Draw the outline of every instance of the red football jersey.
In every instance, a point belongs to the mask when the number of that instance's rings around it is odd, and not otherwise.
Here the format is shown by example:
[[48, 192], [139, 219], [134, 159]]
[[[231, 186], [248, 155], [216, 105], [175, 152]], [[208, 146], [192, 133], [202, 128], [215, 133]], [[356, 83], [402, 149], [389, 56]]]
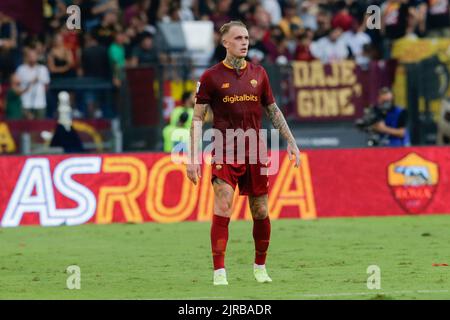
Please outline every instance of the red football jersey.
[[261, 127], [263, 107], [271, 104], [275, 102], [266, 71], [263, 67], [246, 61], [244, 67], [238, 72], [233, 68], [224, 62], [219, 63], [206, 70], [200, 79], [197, 90], [196, 99], [196, 104], [209, 104], [213, 112], [213, 128], [218, 129], [224, 136], [224, 144], [226, 129], [243, 129], [241, 130], [255, 129], [257, 133]]

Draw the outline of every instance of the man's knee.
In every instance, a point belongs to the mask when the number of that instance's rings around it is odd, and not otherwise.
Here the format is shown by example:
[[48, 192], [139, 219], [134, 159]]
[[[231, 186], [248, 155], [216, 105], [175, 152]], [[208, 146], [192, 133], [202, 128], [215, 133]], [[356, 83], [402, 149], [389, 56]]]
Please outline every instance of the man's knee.
[[221, 215], [228, 216], [231, 214], [232, 206], [232, 202], [225, 198], [216, 198], [215, 205], [215, 213]]
[[253, 205], [251, 208], [252, 217], [255, 219], [260, 220], [264, 219], [268, 216], [268, 212], [267, 205], [263, 204], [256, 204], [258, 205]]
[[249, 197], [249, 202], [252, 215], [253, 219], [260, 220], [265, 219], [268, 215], [268, 199], [267, 195], [263, 195], [265, 196], [260, 196], [256, 197], [252, 196]]
[[259, 220], [265, 219], [268, 215], [268, 212], [267, 207], [258, 207], [258, 208], [252, 211], [252, 215], [254, 219]]
[[234, 191], [231, 186], [227, 184], [227, 183], [220, 179], [214, 179], [214, 203], [215, 209], [214, 207], [215, 214], [226, 216], [230, 216], [232, 208]]

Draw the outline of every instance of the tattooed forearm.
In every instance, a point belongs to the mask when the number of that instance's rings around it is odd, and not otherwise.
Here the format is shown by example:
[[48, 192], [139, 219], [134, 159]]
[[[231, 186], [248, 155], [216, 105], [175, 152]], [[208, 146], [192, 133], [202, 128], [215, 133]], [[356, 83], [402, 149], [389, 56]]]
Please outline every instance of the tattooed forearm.
[[289, 144], [296, 146], [296, 142], [281, 111], [278, 106], [274, 103], [266, 107], [266, 112], [272, 123], [275, 128], [278, 129], [283, 137], [287, 142]]
[[207, 104], [196, 104], [194, 107], [194, 112], [191, 126], [190, 131], [190, 160], [192, 164], [197, 159], [198, 143], [201, 138], [201, 131], [203, 124], [209, 105]]

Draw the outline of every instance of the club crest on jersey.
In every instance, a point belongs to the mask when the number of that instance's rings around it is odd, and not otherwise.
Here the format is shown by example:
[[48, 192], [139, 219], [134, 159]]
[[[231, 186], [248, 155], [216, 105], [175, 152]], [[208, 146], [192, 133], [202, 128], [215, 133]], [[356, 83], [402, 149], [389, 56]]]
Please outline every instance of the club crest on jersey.
[[224, 89], [229, 88], [230, 87], [230, 83], [223, 83], [221, 88]]
[[256, 88], [256, 87], [258, 83], [258, 81], [254, 79], [253, 78], [250, 82], [250, 83], [252, 86], [252, 87]]

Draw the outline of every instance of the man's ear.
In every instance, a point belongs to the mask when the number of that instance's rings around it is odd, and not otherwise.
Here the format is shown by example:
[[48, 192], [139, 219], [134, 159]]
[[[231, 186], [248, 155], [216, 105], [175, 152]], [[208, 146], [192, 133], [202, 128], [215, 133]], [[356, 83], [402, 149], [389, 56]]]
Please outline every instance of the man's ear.
[[222, 42], [222, 46], [226, 48], [227, 48], [227, 43], [225, 39], [222, 39], [221, 42]]

